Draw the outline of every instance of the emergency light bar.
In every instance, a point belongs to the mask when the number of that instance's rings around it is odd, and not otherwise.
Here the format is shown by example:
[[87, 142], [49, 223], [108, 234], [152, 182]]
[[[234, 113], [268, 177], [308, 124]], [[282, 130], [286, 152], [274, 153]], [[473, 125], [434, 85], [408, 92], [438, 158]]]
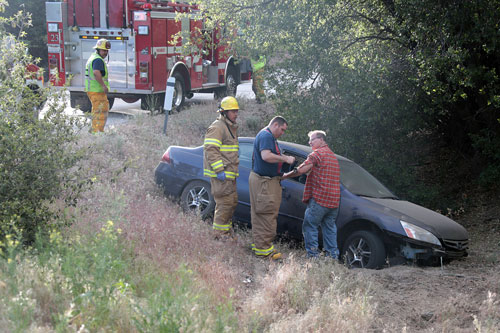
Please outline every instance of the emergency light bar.
[[101, 36], [103, 35], [97, 36], [91, 36], [83, 35], [78, 38], [83, 39], [96, 39], [105, 38], [109, 40], [126, 40], [130, 39], [128, 37], [114, 36]]

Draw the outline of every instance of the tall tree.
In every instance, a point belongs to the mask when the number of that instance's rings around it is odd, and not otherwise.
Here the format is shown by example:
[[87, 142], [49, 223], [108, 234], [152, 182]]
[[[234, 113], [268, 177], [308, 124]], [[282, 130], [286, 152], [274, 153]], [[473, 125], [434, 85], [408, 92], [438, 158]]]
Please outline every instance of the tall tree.
[[28, 14], [29, 20], [25, 23], [29, 22], [27, 26], [20, 30], [18, 25], [10, 26], [6, 27], [6, 30], [11, 33], [16, 34], [20, 31], [23, 31], [24, 35], [19, 37], [27, 44], [30, 54], [35, 58], [40, 59], [40, 66], [47, 69], [47, 35], [46, 26], [45, 1], [8, 0], [8, 4], [5, 8], [5, 12], [0, 14], [5, 18], [9, 18], [21, 12]]
[[285, 113], [292, 119], [297, 139], [306, 140], [305, 132], [313, 127], [322, 127], [328, 131], [337, 150], [367, 165], [387, 182], [407, 195], [415, 181], [408, 176], [415, 176], [418, 170], [414, 167], [420, 157], [412, 147], [437, 139], [444, 140], [449, 148], [465, 156], [474, 157], [484, 166], [483, 171], [490, 171], [489, 180], [494, 183], [500, 181], [500, 125], [497, 120], [500, 116], [499, 43], [500, 2], [496, 0], [456, 1], [406, 0], [285, 0], [279, 1], [221, 0], [209, 0], [202, 3], [207, 16], [217, 20], [231, 22], [240, 32], [238, 41], [234, 43], [244, 53], [258, 52], [274, 56], [275, 63], [267, 68], [269, 91], [273, 93], [280, 111]]

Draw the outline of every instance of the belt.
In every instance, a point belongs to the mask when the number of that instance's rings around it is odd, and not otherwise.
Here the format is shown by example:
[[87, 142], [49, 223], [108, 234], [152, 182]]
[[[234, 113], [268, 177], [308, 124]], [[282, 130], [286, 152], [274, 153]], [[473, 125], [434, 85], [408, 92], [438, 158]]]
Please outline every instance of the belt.
[[280, 178], [282, 177], [280, 175], [276, 176], [271, 176], [261, 175], [258, 173], [254, 171], [250, 171], [259, 177], [267, 179]]

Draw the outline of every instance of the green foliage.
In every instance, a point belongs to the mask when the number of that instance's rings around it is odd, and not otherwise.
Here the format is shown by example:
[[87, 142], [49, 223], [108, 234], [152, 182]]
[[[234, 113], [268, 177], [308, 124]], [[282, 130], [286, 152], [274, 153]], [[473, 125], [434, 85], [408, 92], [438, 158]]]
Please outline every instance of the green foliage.
[[0, 16], [7, 18], [11, 18], [21, 14], [26, 18], [22, 21], [19, 21], [15, 24], [9, 24], [6, 29], [7, 32], [17, 35], [20, 31], [24, 32], [19, 37], [26, 43], [30, 54], [36, 59], [40, 59], [40, 65], [45, 68], [47, 68], [47, 35], [46, 26], [45, 1], [8, 0], [8, 4], [5, 8], [5, 12], [2, 14], [0, 10]]
[[438, 190], [418, 189], [418, 168], [427, 162], [427, 153], [444, 141], [450, 149], [468, 157], [481, 155], [485, 172], [498, 162], [490, 155], [483, 155], [487, 151], [497, 148], [493, 145], [484, 150], [472, 144], [471, 136], [483, 137], [485, 127], [489, 136], [499, 137], [500, 89], [498, 74], [500, 70], [500, 52], [499, 35], [500, 1], [483, 0], [474, 2], [452, 1], [444, 2], [413, 0], [395, 1], [345, 1], [341, 0], [285, 1], [212, 0], [204, 2], [204, 8], [212, 20], [231, 21], [239, 27], [239, 39], [234, 42], [242, 54], [265, 53], [271, 60], [266, 69], [269, 92], [277, 103], [278, 112], [293, 120], [290, 136], [305, 142], [307, 132], [314, 128], [326, 130], [332, 138], [330, 142], [336, 151], [356, 160], [403, 196], [415, 199], [425, 197]]
[[490, 160], [495, 162], [493, 163], [489, 163], [483, 171], [480, 176], [479, 180], [482, 185], [487, 186], [495, 187], [495, 185], [500, 183], [500, 137], [499, 137], [485, 129], [480, 132], [480, 134], [471, 136], [472, 141], [474, 146], [482, 155], [487, 157]]
[[[81, 125], [79, 120], [65, 116], [64, 111], [65, 100], [63, 93], [43, 88], [35, 92], [26, 86], [26, 66], [32, 62], [32, 58], [25, 53], [26, 45], [7, 33], [3, 33], [0, 38], [0, 152], [0, 164], [0, 239], [17, 230], [22, 234], [25, 242], [32, 242], [38, 229], [49, 230], [52, 217], [56, 214], [54, 207], [56, 200], [64, 200], [66, 204], [74, 203], [83, 187], [85, 180], [79, 176], [78, 163], [85, 154], [85, 149], [76, 146], [76, 134]], [[49, 98], [44, 116], [39, 120], [39, 110], [46, 98]]]
[[[199, 331], [214, 332], [236, 331], [237, 323], [231, 302], [214, 304], [209, 292], [197, 286], [194, 273], [186, 266], [180, 265], [178, 270], [168, 275], [157, 270], [157, 266], [136, 257], [123, 240], [120, 229], [115, 227], [113, 221], [107, 221], [98, 232], [86, 235], [75, 235], [66, 240], [59, 232], [52, 233], [49, 238], [39, 237], [32, 252], [9, 251], [19, 245], [8, 237], [8, 255], [0, 259], [0, 329], [10, 331], [23, 331], [39, 327], [49, 327], [57, 331], [74, 331], [84, 328], [91, 331], [128, 331], [151, 332]], [[2, 282], [8, 284], [9, 288], [1, 287]]]

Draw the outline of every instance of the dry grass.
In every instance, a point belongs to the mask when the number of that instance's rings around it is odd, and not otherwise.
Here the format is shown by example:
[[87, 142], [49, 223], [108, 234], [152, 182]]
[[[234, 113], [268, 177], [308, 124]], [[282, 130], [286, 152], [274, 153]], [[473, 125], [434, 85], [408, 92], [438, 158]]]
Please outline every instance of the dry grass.
[[308, 261], [301, 258], [295, 259], [293, 254], [286, 262], [268, 273], [261, 283], [262, 287], [253, 295], [249, 297], [245, 305], [245, 312], [250, 315], [246, 317], [245, 326], [257, 331], [282, 332], [354, 332], [367, 331], [370, 327], [374, 314], [374, 306], [369, 297], [371, 290], [369, 283], [336, 262], [330, 260]]
[[[355, 295], [344, 288], [338, 288], [348, 272], [338, 264], [304, 264], [304, 259], [293, 255], [284, 264], [274, 265], [253, 257], [249, 248], [251, 241], [247, 230], [238, 231], [239, 241], [222, 243], [211, 238], [211, 225], [196, 215], [185, 214], [176, 203], [166, 199], [154, 183], [153, 171], [168, 145], [201, 146], [206, 129], [217, 115], [214, 111], [218, 105], [214, 102], [195, 106], [190, 109], [169, 116], [167, 135], [162, 134], [164, 116], [142, 116], [108, 131], [102, 135], [93, 135], [83, 138], [85, 144], [93, 147], [92, 159], [88, 165], [97, 179], [93, 189], [80, 203], [80, 209], [87, 211], [73, 227], [81, 231], [93, 231], [95, 222], [111, 219], [123, 230], [123, 238], [132, 245], [137, 255], [155, 264], [167, 273], [176, 270], [181, 264], [194, 271], [200, 287], [209, 289], [216, 301], [231, 299], [239, 314], [241, 325], [251, 331], [255, 330], [276, 331], [321, 330], [333, 325], [341, 327], [364, 328], [372, 313], [365, 294], [369, 288], [354, 288]], [[275, 115], [272, 108], [256, 104], [250, 101], [241, 101], [242, 109], [238, 118], [240, 136], [253, 136]], [[366, 319], [348, 327], [348, 313], [361, 312]], [[282, 249], [290, 253], [295, 252], [283, 244]], [[339, 316], [326, 315], [331, 311]]]
[[[251, 242], [243, 230], [238, 243], [221, 243], [212, 239], [211, 232], [211, 225], [197, 216], [184, 213], [176, 203], [166, 198], [154, 182], [154, 170], [166, 148], [171, 145], [194, 146], [201, 145], [207, 127], [216, 117], [216, 102], [195, 106], [191, 109], [169, 115], [168, 127], [166, 136], [162, 134], [164, 116], [141, 116], [127, 123], [107, 130], [104, 134], [94, 135], [83, 134], [82, 144], [92, 148], [92, 157], [87, 166], [95, 182], [92, 190], [80, 201], [77, 211], [79, 217], [72, 226], [77, 232], [92, 233], [96, 232], [103, 221], [112, 220], [123, 232], [123, 236], [134, 248], [137, 255], [151, 261], [166, 272], [173, 272], [181, 265], [185, 265], [196, 272], [201, 285], [207, 286], [217, 300], [241, 297], [243, 269], [239, 263], [244, 262], [248, 256], [247, 245]], [[246, 119], [258, 125], [258, 129], [270, 119], [264, 119], [267, 113], [262, 111], [253, 112], [252, 107], [240, 111], [240, 135], [256, 135], [245, 124]]]
[[[239, 240], [232, 242], [220, 242], [212, 239], [210, 223], [196, 215], [184, 213], [176, 202], [166, 198], [154, 182], [154, 169], [169, 145], [201, 146], [206, 129], [216, 116], [217, 103], [201, 104], [169, 116], [167, 135], [162, 134], [164, 116], [141, 116], [98, 135], [82, 134], [81, 144], [91, 148], [91, 158], [84, 164], [94, 185], [78, 203], [73, 211], [74, 221], [66, 236], [83, 235], [91, 238], [100, 233], [103, 223], [110, 220], [121, 230], [119, 238], [134, 260], [133, 274], [127, 278], [135, 293], [126, 288], [112, 295], [109, 309], [100, 322], [113, 326], [100, 326], [99, 330], [138, 331], [130, 319], [136, 308], [157, 309], [158, 313], [149, 313], [150, 322], [142, 323], [144, 331], [170, 331], [155, 324], [167, 312], [188, 331], [307, 332], [343, 332], [435, 330], [447, 332], [463, 331], [496, 332], [500, 324], [497, 274], [480, 284], [488, 287], [489, 293], [476, 295], [473, 303], [468, 303], [467, 292], [478, 281], [454, 279], [458, 292], [449, 297], [441, 285], [439, 271], [404, 267], [387, 269], [382, 271], [350, 270], [335, 262], [321, 260], [312, 262], [305, 259], [303, 249], [294, 249], [285, 244], [278, 245], [287, 258], [278, 264], [253, 257], [249, 247], [251, 236], [247, 230], [237, 230]], [[28, 331], [76, 330], [95, 319], [90, 317], [92, 303], [84, 314], [73, 316], [67, 310], [73, 305], [61, 296], [67, 284], [62, 273], [56, 269], [48, 272], [29, 260], [19, 263], [18, 293], [15, 310], [18, 318], [35, 318]], [[240, 136], [254, 136], [276, 112], [270, 107], [243, 100], [239, 116]], [[161, 295], [152, 299], [141, 298], [159, 286], [175, 286], [173, 294], [176, 304], [166, 304]], [[0, 329], [10, 327], [5, 305], [0, 302]], [[54, 313], [58, 313], [65, 326], [51, 327]], [[431, 319], [423, 320], [420, 308], [432, 308]], [[0, 296], [7, 294], [8, 287], [0, 280]], [[219, 327], [217, 314], [222, 313], [224, 327]], [[237, 315], [238, 325], [232, 325], [232, 313]]]

